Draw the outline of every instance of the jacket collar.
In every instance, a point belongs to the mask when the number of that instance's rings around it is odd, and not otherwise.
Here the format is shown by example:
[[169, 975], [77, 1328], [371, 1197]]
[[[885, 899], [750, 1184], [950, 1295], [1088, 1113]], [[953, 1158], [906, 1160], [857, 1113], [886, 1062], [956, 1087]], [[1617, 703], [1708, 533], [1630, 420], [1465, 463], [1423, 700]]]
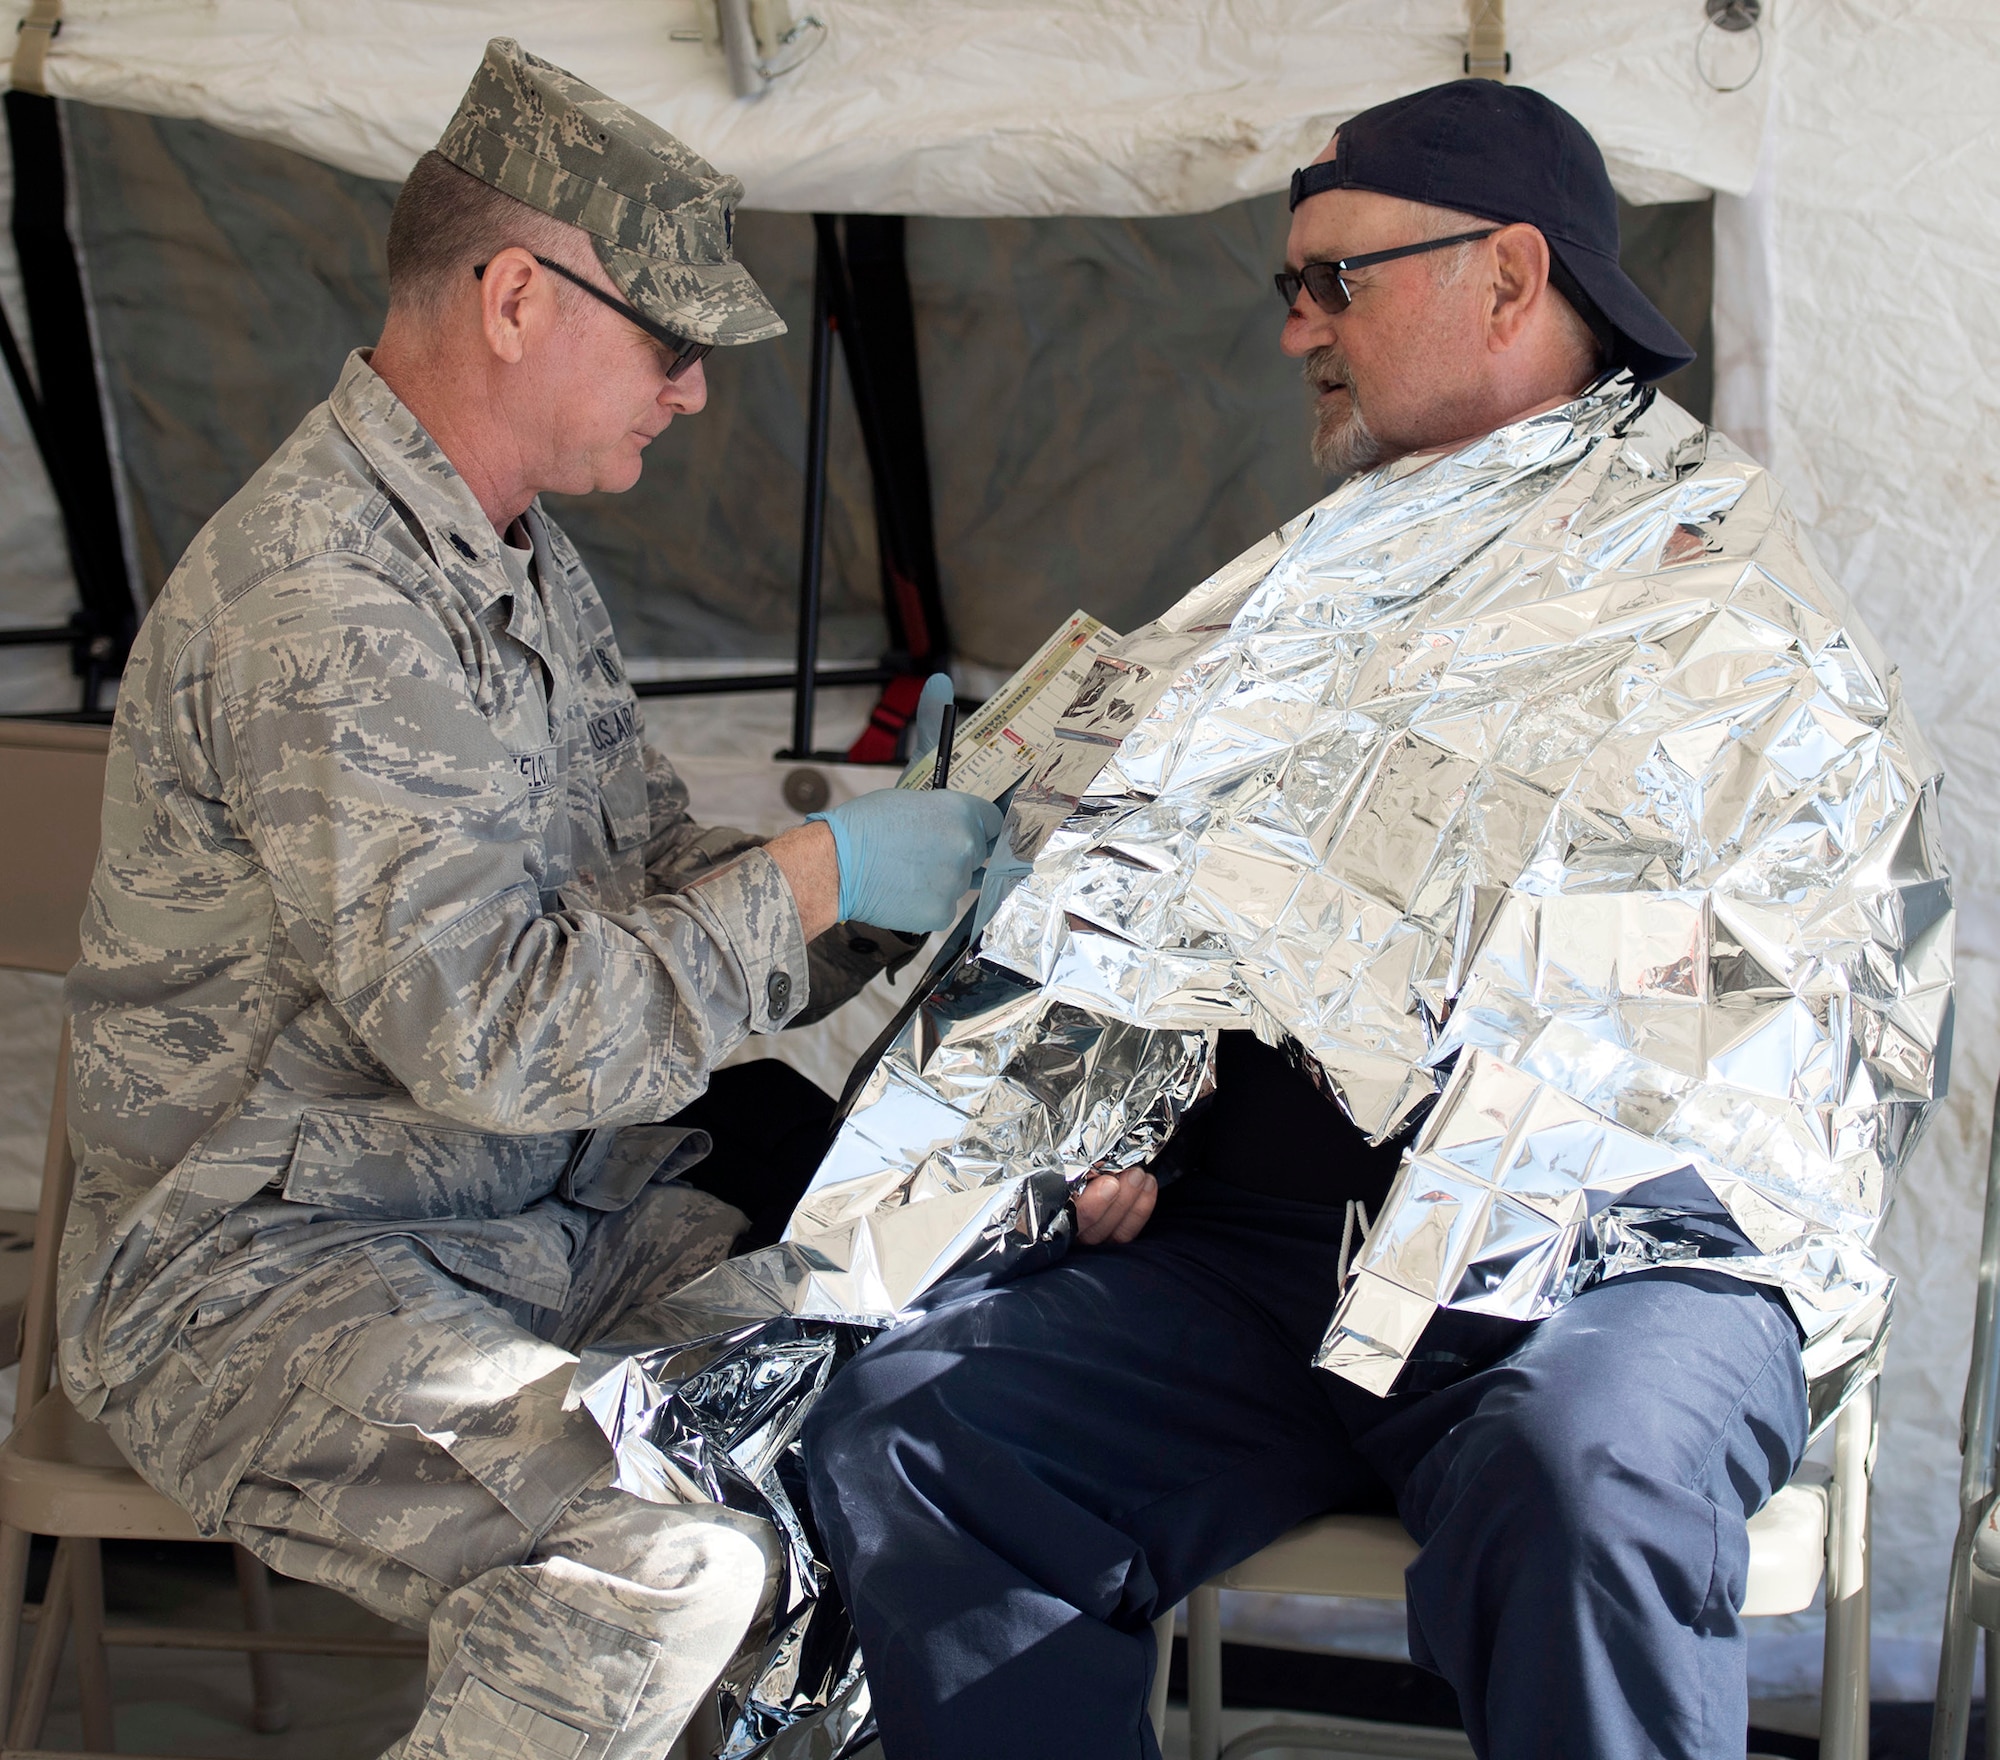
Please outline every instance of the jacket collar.
[[384, 487], [406, 513], [429, 552], [478, 612], [512, 590], [499, 554], [499, 539], [469, 486], [416, 417], [369, 364], [369, 350], [359, 348], [350, 354], [328, 403], [336, 421], [372, 467]]

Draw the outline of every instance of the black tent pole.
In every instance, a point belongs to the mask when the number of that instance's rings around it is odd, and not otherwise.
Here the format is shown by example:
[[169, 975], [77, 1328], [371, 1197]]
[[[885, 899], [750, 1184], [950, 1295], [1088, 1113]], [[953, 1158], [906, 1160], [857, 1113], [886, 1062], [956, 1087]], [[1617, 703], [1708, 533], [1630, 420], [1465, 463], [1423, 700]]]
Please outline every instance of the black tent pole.
[[817, 663], [821, 609], [827, 469], [827, 442], [835, 319], [828, 249], [837, 249], [837, 240], [829, 241], [830, 218], [817, 215], [815, 229], [815, 274], [797, 632], [797, 660], [793, 671], [634, 681], [634, 692], [643, 697], [674, 697], [788, 689], [795, 695], [791, 746], [779, 758], [839, 758], [841, 754], [815, 753], [812, 747], [817, 689], [877, 686], [899, 675], [899, 668], [885, 664], [820, 668]]
[[4, 307], [0, 305], [0, 352], [21, 406], [38, 455], [46, 465], [51, 451], [38, 392], [14, 333], [12, 323]]
[[[792, 743], [776, 757], [794, 761], [847, 757], [814, 749], [816, 699], [819, 689], [890, 684], [945, 665], [949, 651], [936, 556], [913, 307], [905, 259], [903, 222], [899, 217], [816, 214], [811, 349], [795, 663], [791, 672], [634, 681], [638, 695], [667, 697], [788, 688], [793, 694]], [[836, 334], [845, 360], [871, 480], [885, 619], [892, 649], [876, 666], [820, 668], [817, 658], [821, 631], [832, 363]], [[862, 761], [885, 761], [910, 713], [906, 703], [892, 708], [879, 700], [860, 742], [873, 744]]]
[[833, 223], [829, 216], [815, 216], [815, 263], [810, 384], [794, 690], [792, 744], [785, 756], [803, 760], [812, 757], [822, 584], [827, 467], [826, 453], [830, 402], [833, 321], [830, 284], [829, 235]]
[[947, 664], [949, 648], [935, 546], [931, 487], [927, 463], [914, 308], [906, 263], [906, 221], [899, 215], [846, 215], [834, 307], [872, 477], [884, 608], [900, 663], [910, 672], [927, 673]]
[[[128, 576], [81, 272], [67, 225], [67, 180], [59, 115], [54, 98], [12, 89], [4, 97], [15, 184], [12, 229], [34, 349], [38, 387], [22, 387], [22, 397], [62, 518], [82, 609], [68, 637], [82, 685], [82, 710], [93, 713], [102, 686], [121, 672], [138, 621]], [[8, 366], [19, 384], [26, 376], [18, 347], [7, 348]]]

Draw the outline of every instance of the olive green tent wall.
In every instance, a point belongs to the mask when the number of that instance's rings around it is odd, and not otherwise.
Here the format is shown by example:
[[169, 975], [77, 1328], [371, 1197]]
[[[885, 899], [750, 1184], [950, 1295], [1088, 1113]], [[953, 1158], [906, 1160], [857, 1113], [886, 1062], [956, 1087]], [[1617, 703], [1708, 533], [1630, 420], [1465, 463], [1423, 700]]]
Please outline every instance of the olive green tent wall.
[[[1305, 452], [1307, 394], [1276, 342], [1281, 313], [1268, 277], [1282, 259], [1288, 213], [1275, 195], [1198, 216], [1147, 219], [911, 220], [908, 235], [943, 583], [957, 650], [976, 669], [1008, 669], [1076, 605], [1126, 629], [1154, 614], [1203, 575], [1325, 491]], [[382, 239], [395, 188], [202, 123], [66, 105], [80, 225], [142, 582], [153, 593], [195, 532], [326, 392], [349, 349], [373, 339], [385, 304]], [[625, 496], [552, 501], [606, 592], [628, 653], [641, 658], [789, 655], [797, 574], [812, 257], [807, 217], [749, 212], [740, 217], [737, 247], [793, 327], [787, 338], [710, 357], [710, 405], [654, 442], [640, 486]], [[830, 483], [827, 654], [871, 657], [882, 645], [867, 472], [843, 375], [837, 371]], [[1628, 260], [1698, 338], [1708, 306], [1707, 203], [1627, 210]], [[1706, 367], [1673, 388], [1705, 414]]]

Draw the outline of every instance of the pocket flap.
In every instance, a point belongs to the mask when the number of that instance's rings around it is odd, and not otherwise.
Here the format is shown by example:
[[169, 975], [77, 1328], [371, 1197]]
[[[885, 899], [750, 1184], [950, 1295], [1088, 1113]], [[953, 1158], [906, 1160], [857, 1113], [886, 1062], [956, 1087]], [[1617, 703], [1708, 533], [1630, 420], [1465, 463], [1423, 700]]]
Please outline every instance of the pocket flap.
[[571, 1601], [598, 1600], [608, 1607], [616, 1601], [614, 1581], [587, 1567], [559, 1557], [502, 1573], [466, 1632], [458, 1654], [468, 1671], [515, 1702], [598, 1734], [619, 1731], [628, 1720], [656, 1663], [659, 1642], [584, 1612]]
[[645, 843], [651, 832], [650, 810], [644, 760], [637, 736], [629, 738], [613, 751], [599, 753], [596, 760], [601, 807], [608, 839], [613, 850], [626, 851]]
[[422, 1125], [364, 1112], [315, 1109], [305, 1112], [281, 1195], [291, 1202], [314, 1205], [340, 1216], [371, 1220], [412, 1220], [513, 1215], [552, 1192], [575, 1145], [575, 1133], [509, 1136], [447, 1126]]
[[626, 1209], [653, 1179], [673, 1179], [705, 1158], [712, 1151], [712, 1139], [704, 1129], [663, 1124], [600, 1129], [587, 1134], [563, 1178], [561, 1189], [564, 1198], [602, 1213]]
[[591, 1733], [540, 1711], [492, 1687], [476, 1675], [468, 1675], [462, 1680], [446, 1714], [433, 1730], [420, 1725], [405, 1752], [414, 1760], [471, 1760], [475, 1757], [506, 1756], [511, 1760], [580, 1760], [591, 1743]]

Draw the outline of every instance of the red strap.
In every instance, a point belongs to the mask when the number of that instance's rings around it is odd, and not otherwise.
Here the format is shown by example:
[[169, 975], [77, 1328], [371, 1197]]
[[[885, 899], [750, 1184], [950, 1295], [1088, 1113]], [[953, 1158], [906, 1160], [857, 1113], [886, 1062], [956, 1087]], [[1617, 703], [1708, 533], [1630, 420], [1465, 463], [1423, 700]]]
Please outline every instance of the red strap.
[[915, 715], [925, 681], [923, 677], [912, 674], [890, 680], [870, 714], [868, 724], [845, 753], [848, 762], [888, 764], [896, 761], [901, 737]]

